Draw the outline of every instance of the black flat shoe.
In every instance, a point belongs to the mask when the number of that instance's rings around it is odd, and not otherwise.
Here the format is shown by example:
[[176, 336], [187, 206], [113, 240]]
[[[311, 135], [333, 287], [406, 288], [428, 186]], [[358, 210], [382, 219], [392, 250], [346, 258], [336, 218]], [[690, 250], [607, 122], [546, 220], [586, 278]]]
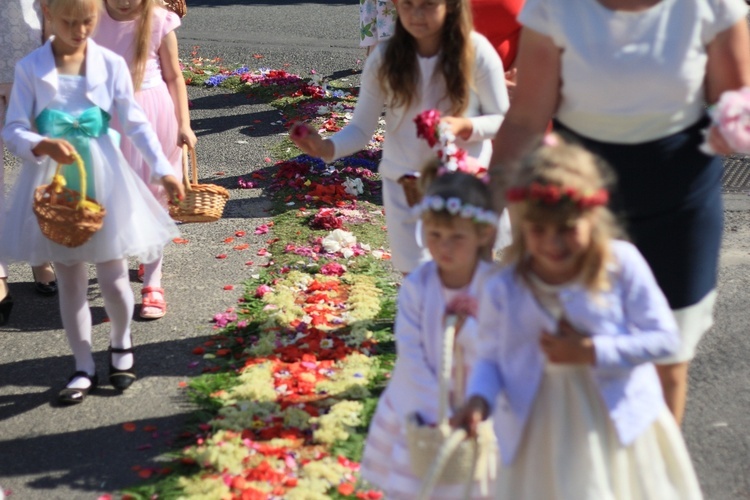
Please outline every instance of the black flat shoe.
[[0, 325], [4, 325], [8, 321], [14, 302], [12, 297], [8, 293], [3, 299], [0, 303]]
[[58, 293], [58, 289], [57, 282], [53, 281], [46, 283], [35, 281], [34, 286], [35, 291], [40, 295], [45, 296], [53, 296]]
[[109, 350], [110, 354], [109, 379], [112, 386], [119, 391], [123, 391], [129, 387], [137, 378], [134, 368], [135, 362], [133, 361], [131, 368], [124, 370], [120, 370], [114, 367], [112, 360], [112, 354], [131, 354], [135, 351], [133, 347], [125, 349], [121, 348], [115, 348], [110, 346]]
[[[37, 294], [44, 296], [55, 296], [58, 292], [58, 286], [56, 280], [53, 280], [46, 283], [38, 280], [36, 270], [32, 268], [32, 273], [34, 281], [34, 288]], [[50, 265], [50, 270], [53, 271], [53, 269]]]
[[91, 385], [85, 389], [70, 388], [66, 387], [59, 392], [58, 397], [58, 401], [62, 404], [70, 405], [81, 403], [87, 395], [95, 390], [98, 384], [98, 376], [95, 374], [92, 376], [83, 371], [76, 371], [69, 379], [68, 383], [72, 382], [75, 378], [80, 377], [86, 378], [89, 380]]

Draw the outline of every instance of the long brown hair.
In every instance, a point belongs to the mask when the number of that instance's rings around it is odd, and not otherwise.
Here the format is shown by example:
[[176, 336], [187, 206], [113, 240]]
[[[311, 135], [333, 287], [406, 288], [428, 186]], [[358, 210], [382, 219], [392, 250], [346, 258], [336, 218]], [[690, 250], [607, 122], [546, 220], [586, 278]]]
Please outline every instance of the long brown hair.
[[[443, 0], [446, 4], [447, 12], [442, 32], [440, 57], [438, 65], [446, 83], [447, 96], [451, 101], [450, 114], [456, 116], [462, 115], [469, 103], [470, 91], [473, 86], [473, 73], [474, 47], [470, 40], [473, 24], [469, 0]], [[383, 62], [379, 72], [380, 85], [389, 97], [391, 107], [409, 106], [416, 97], [420, 77], [417, 59], [417, 42], [408, 32], [397, 17], [394, 35], [388, 40]]]
[[[512, 244], [504, 250], [503, 257], [504, 263], [516, 265], [516, 272], [529, 283], [530, 264], [522, 228], [522, 221], [568, 225], [582, 217], [589, 217], [592, 222], [591, 243], [583, 255], [581, 281], [587, 289], [593, 292], [609, 289], [610, 283], [607, 268], [612, 259], [610, 240], [625, 236], [610, 210], [605, 206], [597, 206], [583, 209], [572, 203], [551, 205], [536, 203], [527, 200], [511, 204], [509, 208], [511, 214], [513, 239]], [[520, 188], [528, 188], [535, 183], [574, 189], [579, 192], [593, 192], [614, 185], [614, 175], [602, 161], [580, 146], [565, 143], [555, 135], [556, 145], [539, 147], [524, 159], [513, 186]]]

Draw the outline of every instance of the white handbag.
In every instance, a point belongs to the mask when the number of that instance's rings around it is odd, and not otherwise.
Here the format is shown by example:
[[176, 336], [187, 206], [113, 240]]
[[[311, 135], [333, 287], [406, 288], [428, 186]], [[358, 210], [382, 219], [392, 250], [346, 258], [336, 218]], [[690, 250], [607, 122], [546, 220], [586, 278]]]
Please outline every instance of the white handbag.
[[437, 484], [465, 484], [464, 498], [470, 499], [474, 480], [479, 481], [482, 495], [487, 495], [487, 485], [490, 478], [494, 478], [496, 455], [496, 443], [491, 421], [485, 420], [479, 425], [478, 437], [466, 440], [467, 434], [463, 429], [452, 429], [448, 420], [449, 397], [457, 316], [449, 315], [446, 320], [441, 357], [438, 419], [437, 425], [429, 425], [424, 423], [419, 415], [415, 413], [409, 416], [406, 423], [407, 443], [411, 464], [414, 474], [423, 479], [419, 499], [428, 499]]

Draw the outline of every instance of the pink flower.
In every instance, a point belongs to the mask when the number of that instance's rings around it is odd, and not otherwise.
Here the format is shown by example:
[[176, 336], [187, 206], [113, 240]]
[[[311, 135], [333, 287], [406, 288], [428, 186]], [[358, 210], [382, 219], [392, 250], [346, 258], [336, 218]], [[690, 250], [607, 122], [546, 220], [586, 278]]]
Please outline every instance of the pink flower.
[[257, 287], [255, 293], [255, 297], [260, 298], [261, 298], [268, 293], [272, 292], [273, 291], [271, 287], [267, 285], [264, 284]]
[[438, 140], [438, 135], [437, 131], [441, 116], [439, 110], [432, 109], [423, 112], [414, 119], [417, 129], [417, 136], [426, 139], [430, 147], [436, 146]]
[[330, 275], [341, 276], [346, 272], [346, 268], [342, 265], [338, 263], [334, 262], [329, 262], [321, 267], [320, 273], [326, 275]]
[[714, 121], [723, 137], [732, 149], [741, 153], [750, 153], [750, 87], [745, 87], [736, 91], [727, 91], [722, 94], [716, 106], [713, 116]]
[[267, 234], [269, 230], [269, 229], [268, 225], [265, 224], [258, 226], [255, 231], [254, 234], [258, 235]]
[[450, 303], [446, 307], [446, 313], [450, 315], [456, 315], [462, 317], [476, 317], [478, 309], [478, 302], [476, 298], [463, 292], [452, 299]]

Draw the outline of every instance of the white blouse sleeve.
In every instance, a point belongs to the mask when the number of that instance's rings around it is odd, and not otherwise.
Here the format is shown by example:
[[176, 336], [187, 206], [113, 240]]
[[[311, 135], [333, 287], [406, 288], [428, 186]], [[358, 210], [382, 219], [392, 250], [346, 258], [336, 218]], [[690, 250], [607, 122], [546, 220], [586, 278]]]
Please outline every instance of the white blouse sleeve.
[[[559, 0], [527, 0], [523, 8], [518, 17], [518, 22], [524, 26], [549, 37], [553, 39], [554, 43], [561, 48], [565, 47], [564, 39], [554, 20], [561, 17], [555, 15], [554, 8]], [[558, 3], [565, 3], [561, 0]]]
[[133, 143], [151, 168], [152, 173], [151, 182], [158, 183], [163, 176], [175, 174], [164, 153], [160, 142], [145, 114], [134, 98], [132, 82], [127, 64], [124, 59], [119, 58], [113, 63], [114, 95], [113, 101], [124, 133]]
[[704, 19], [702, 34], [702, 41], [705, 46], [713, 41], [718, 34], [734, 25], [748, 14], [748, 4], [743, 0], [707, 0], [709, 8]]
[[501, 287], [495, 285], [501, 282], [497, 279], [492, 279], [480, 292], [480, 303], [478, 317], [478, 325], [477, 361], [472, 369], [466, 391], [467, 400], [473, 396], [481, 396], [493, 411], [498, 396], [503, 387], [502, 375], [499, 364], [500, 356], [500, 343], [501, 337], [498, 333], [499, 325], [503, 324], [503, 315], [507, 313]]
[[476, 92], [479, 100], [479, 116], [469, 117], [473, 127], [469, 142], [491, 139], [497, 134], [509, 105], [508, 93], [505, 83], [505, 74], [502, 62], [496, 51], [485, 37], [473, 32], [472, 40], [475, 44], [476, 56], [476, 63], [474, 71]]
[[334, 155], [330, 158], [322, 158], [328, 162], [358, 152], [367, 146], [377, 128], [378, 121], [382, 113], [386, 97], [381, 87], [378, 74], [381, 66], [385, 44], [380, 44], [367, 60], [362, 75], [358, 100], [351, 121], [340, 131], [329, 138], [334, 143]]
[[28, 74], [20, 63], [15, 66], [15, 76], [7, 111], [6, 122], [2, 132], [2, 136], [10, 152], [24, 160], [35, 163], [41, 163], [42, 157], [36, 157], [32, 151], [45, 137], [37, 132], [33, 122], [34, 106], [35, 102], [34, 87], [32, 80], [33, 76]]

